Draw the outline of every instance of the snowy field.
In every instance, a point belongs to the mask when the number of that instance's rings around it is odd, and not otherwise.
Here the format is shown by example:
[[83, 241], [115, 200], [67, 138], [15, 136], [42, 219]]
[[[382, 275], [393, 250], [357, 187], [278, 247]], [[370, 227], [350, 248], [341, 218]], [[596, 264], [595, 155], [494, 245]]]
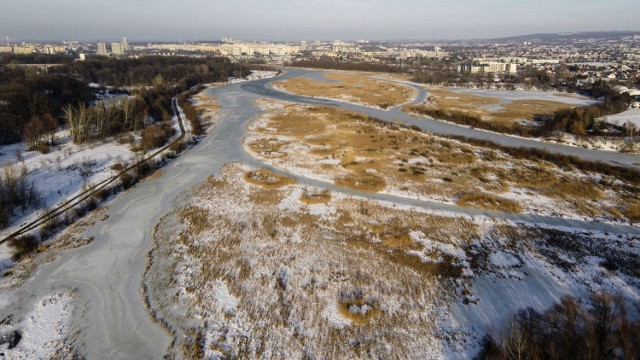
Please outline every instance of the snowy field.
[[[65, 292], [55, 292], [36, 301], [33, 307], [23, 318], [17, 319], [9, 318], [0, 320], [0, 336], [4, 335], [6, 340], [11, 340], [0, 344], [0, 359], [64, 359], [72, 357], [72, 352], [68, 345], [72, 337], [70, 330], [71, 316], [74, 309], [72, 291]], [[17, 344], [10, 343], [18, 340]]]
[[574, 94], [548, 91], [500, 90], [472, 89], [450, 88], [449, 91], [453, 92], [485, 97], [498, 98], [502, 103], [507, 103], [516, 100], [539, 100], [554, 101], [574, 105], [590, 105], [598, 102], [597, 101], [586, 97]]
[[[529, 227], [482, 217], [468, 217], [329, 192], [305, 185], [246, 182], [247, 176], [255, 169], [239, 164], [229, 164], [222, 173], [185, 195], [182, 208], [164, 218], [156, 233], [153, 263], [145, 276], [157, 314], [177, 334], [176, 353], [191, 346], [184, 334], [204, 339], [206, 357], [303, 356], [308, 353], [320, 357], [340, 354], [337, 358], [358, 358], [364, 352], [370, 357], [470, 359], [477, 353], [482, 335], [498, 331], [515, 312], [529, 307], [542, 312], [569, 294], [584, 300], [593, 292], [602, 290], [621, 293], [630, 305], [640, 301], [640, 281], [633, 274], [639, 258], [640, 238], [571, 229]], [[606, 269], [608, 260], [621, 265], [617, 270]], [[194, 195], [201, 199], [197, 204], [189, 201]], [[308, 194], [322, 194], [311, 201]], [[637, 310], [629, 309], [632, 316], [638, 317]]]
[[626, 111], [615, 115], [611, 115], [606, 117], [606, 121], [609, 123], [620, 126], [624, 126], [628, 122], [634, 124], [640, 130], [640, 110], [636, 109], [630, 109]]
[[[50, 147], [50, 152], [46, 154], [35, 151], [28, 151], [26, 144], [22, 143], [0, 146], [0, 166], [4, 172], [8, 168], [13, 168], [20, 171], [26, 170], [28, 180], [32, 181], [41, 197], [42, 205], [42, 210], [35, 210], [31, 208], [23, 212], [18, 210], [10, 217], [10, 226], [0, 232], [2, 238], [19, 229], [22, 225], [33, 221], [44, 211], [62, 203], [66, 200], [75, 196], [91, 185], [101, 182], [117, 174], [112, 168], [115, 164], [129, 165], [157, 149], [152, 149], [146, 154], [133, 152], [128, 140], [123, 142], [118, 139], [130, 136], [116, 137], [90, 143], [77, 145], [72, 142], [69, 130], [62, 130], [55, 133], [56, 145]], [[11, 265], [11, 252], [6, 243], [0, 246], [0, 272]], [[181, 135], [177, 117], [173, 116], [172, 123], [176, 133], [170, 141]], [[140, 138], [131, 134], [134, 138], [134, 144]], [[190, 131], [188, 122], [185, 125], [187, 131]]]

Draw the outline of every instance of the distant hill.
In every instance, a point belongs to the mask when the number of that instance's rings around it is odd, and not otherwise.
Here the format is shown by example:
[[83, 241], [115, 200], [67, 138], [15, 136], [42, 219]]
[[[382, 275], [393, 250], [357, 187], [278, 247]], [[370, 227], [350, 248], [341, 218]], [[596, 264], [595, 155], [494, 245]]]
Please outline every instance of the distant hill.
[[529, 41], [556, 42], [569, 41], [593, 39], [615, 39], [623, 37], [638, 35], [640, 36], [640, 31], [611, 31], [609, 32], [574, 32], [552, 33], [542, 33], [508, 37], [492, 39], [490, 40], [499, 41], [516, 41], [520, 42]]

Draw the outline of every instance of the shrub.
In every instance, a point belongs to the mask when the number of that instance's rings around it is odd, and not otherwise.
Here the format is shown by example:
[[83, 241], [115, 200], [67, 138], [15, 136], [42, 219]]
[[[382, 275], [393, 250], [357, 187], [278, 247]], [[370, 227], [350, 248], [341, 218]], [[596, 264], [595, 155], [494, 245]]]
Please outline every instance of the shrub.
[[40, 206], [41, 202], [41, 197], [34, 183], [28, 178], [26, 169], [16, 166], [8, 166], [3, 168], [0, 177], [0, 207], [5, 216], [5, 226], [8, 225], [8, 219], [16, 210], [20, 210], [24, 211], [29, 208], [36, 208]]
[[119, 172], [125, 169], [125, 164], [119, 162], [114, 164], [110, 167], [111, 170]]
[[172, 151], [176, 153], [179, 153], [185, 150], [186, 148], [186, 144], [181, 141], [177, 141], [177, 142], [172, 143], [169, 148]]
[[50, 152], [50, 148], [48, 144], [44, 143], [37, 143], [39, 144], [35, 147], [35, 151], [36, 150], [43, 154], [47, 154]]
[[145, 161], [141, 161], [135, 169], [137, 179], [141, 179], [145, 177], [152, 171], [152, 167], [148, 161], [144, 160]]
[[147, 151], [153, 148], [158, 148], [162, 146], [174, 135], [175, 131], [169, 122], [162, 122], [162, 123], [150, 126], [146, 128], [142, 131], [142, 139], [140, 144], [142, 151]]
[[607, 359], [611, 358], [632, 359], [640, 352], [640, 321], [633, 322], [627, 315], [625, 301], [621, 296], [603, 293], [592, 295], [590, 307], [586, 307], [578, 300], [572, 297], [566, 297], [553, 308], [543, 313], [539, 313], [531, 309], [519, 312], [512, 319], [497, 342], [490, 338], [486, 338], [483, 344], [484, 349], [478, 356], [479, 358], [504, 359], [518, 358], [525, 359]]
[[631, 223], [635, 223], [640, 221], [640, 203], [635, 203], [637, 204], [630, 204], [625, 210], [625, 215], [629, 220]]
[[120, 177], [120, 183], [123, 188], [123, 189], [127, 189], [134, 185], [136, 181], [136, 178], [130, 173], [129, 172], [122, 174]]
[[96, 209], [98, 205], [98, 200], [95, 196], [91, 196], [84, 200], [84, 206], [86, 210], [87, 211], [91, 211]]
[[8, 245], [13, 251], [13, 258], [18, 260], [28, 255], [34, 251], [38, 246], [40, 242], [36, 236], [32, 235], [24, 235], [24, 236], [12, 238], [12, 239], [8, 241]]
[[[40, 238], [42, 239], [46, 239], [50, 237], [56, 230], [58, 228], [59, 222], [58, 218], [57, 217], [53, 217], [51, 218], [41, 225], [40, 230]], [[46, 213], [49, 210], [45, 210]]]
[[94, 196], [100, 201], [105, 201], [112, 193], [112, 188], [108, 187], [105, 187], [99, 190], [98, 190]]

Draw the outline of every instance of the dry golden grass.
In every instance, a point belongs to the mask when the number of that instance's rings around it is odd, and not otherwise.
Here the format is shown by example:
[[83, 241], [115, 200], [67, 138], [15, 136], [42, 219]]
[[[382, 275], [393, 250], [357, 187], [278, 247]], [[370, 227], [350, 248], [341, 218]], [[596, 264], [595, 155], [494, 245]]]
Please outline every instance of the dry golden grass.
[[296, 78], [274, 83], [274, 85], [281, 88], [290, 93], [307, 96], [328, 98], [342, 101], [359, 103], [371, 106], [376, 106], [384, 109], [402, 104], [412, 100], [415, 95], [415, 90], [408, 86], [384, 80], [372, 79], [371, 74], [361, 73], [330, 73], [324, 76], [339, 82], [320, 82], [304, 78]]
[[[370, 236], [366, 225], [372, 222], [394, 225], [389, 229], [380, 228], [381, 234], [403, 236], [411, 229], [432, 230], [434, 238], [441, 238], [449, 242], [465, 241], [468, 236], [477, 237], [475, 225], [464, 219], [456, 219], [397, 209], [367, 201], [331, 196], [327, 203], [338, 210], [333, 218], [307, 214], [306, 210], [282, 210], [274, 206], [250, 201], [273, 196], [274, 190], [250, 185], [238, 180], [253, 170], [240, 165], [226, 165], [220, 177], [209, 179], [188, 196], [198, 198], [208, 209], [208, 231], [198, 236], [192, 226], [205, 221], [192, 222], [181, 220], [182, 210], [162, 220], [154, 234], [153, 260], [146, 278], [165, 272], [164, 282], [155, 286], [149, 296], [162, 302], [157, 312], [162, 320], [176, 328], [187, 327], [177, 335], [172, 352], [185, 354], [199, 353], [187, 337], [179, 335], [199, 326], [191, 320], [185, 323], [183, 311], [173, 312], [175, 303], [180, 302], [189, 314], [197, 314], [208, 321], [199, 325], [201, 333], [207, 332], [207, 340], [200, 344], [234, 358], [260, 358], [264, 349], [277, 349], [273, 356], [288, 357], [310, 351], [316, 356], [325, 357], [338, 353], [352, 359], [372, 353], [376, 357], [389, 357], [395, 354], [420, 355], [411, 349], [421, 350], [426, 346], [415, 346], [416, 342], [430, 342], [435, 317], [432, 304], [455, 295], [455, 286], [443, 286], [461, 273], [456, 265], [445, 260], [438, 264], [422, 262], [418, 256], [407, 254], [407, 249], [382, 244]], [[224, 282], [230, 294], [239, 300], [232, 311], [224, 310], [212, 297], [214, 284]], [[324, 316], [327, 310], [352, 324], [338, 327]], [[373, 336], [376, 341], [360, 343], [357, 348], [340, 339], [365, 339]], [[276, 191], [288, 197], [297, 189], [290, 187]], [[184, 291], [177, 291], [176, 279], [182, 279]], [[323, 194], [319, 189], [305, 188], [309, 194]], [[304, 334], [314, 333], [313, 341]], [[165, 294], [175, 294], [173, 298], [167, 299]], [[181, 271], [188, 264], [190, 272]], [[231, 204], [247, 204], [240, 208]], [[271, 331], [261, 331], [266, 325]], [[416, 245], [412, 250], [422, 249]]]
[[491, 105], [498, 105], [502, 102], [497, 98], [480, 96], [469, 94], [451, 92], [440, 88], [429, 88], [428, 91], [430, 99], [436, 106], [447, 109], [456, 109], [468, 111], [472, 111], [480, 107]]
[[532, 120], [535, 114], [550, 114], [561, 109], [571, 108], [573, 106], [560, 102], [544, 100], [527, 99], [529, 100], [515, 100], [509, 103], [505, 104], [501, 110], [491, 113], [489, 117], [492, 121], [510, 122], [521, 119]]
[[251, 142], [247, 145], [251, 150], [268, 158], [278, 158], [287, 157], [286, 153], [281, 152], [282, 147], [288, 144], [287, 142], [280, 140], [276, 138], [268, 138], [266, 139], [262, 138]]
[[640, 222], [640, 203], [633, 203], [628, 205], [625, 209], [625, 215], [629, 220], [632, 223]]
[[196, 100], [195, 108], [198, 114], [200, 119], [203, 126], [207, 127], [216, 122], [220, 113], [221, 109], [221, 105], [215, 97], [208, 95], [206, 91], [202, 91], [191, 97]]
[[270, 189], [265, 191], [257, 190], [251, 192], [248, 197], [251, 202], [258, 205], [267, 206], [275, 206], [279, 204], [285, 197], [285, 192], [278, 190], [274, 189]]
[[445, 152], [438, 154], [437, 158], [441, 163], [450, 164], [463, 164], [467, 165], [472, 164], [476, 161], [476, 157], [473, 153], [457, 152]]
[[485, 193], [475, 192], [461, 194], [455, 204], [465, 207], [472, 207], [495, 211], [501, 211], [505, 212], [518, 213], [522, 212], [521, 206], [516, 202], [512, 200]]
[[300, 197], [300, 201], [310, 205], [313, 204], [320, 204], [329, 202], [331, 199], [331, 195], [328, 190], [316, 191], [310, 191], [306, 190]]
[[[491, 121], [500, 122], [506, 124], [512, 124], [521, 119], [532, 120], [535, 114], [550, 114], [557, 110], [572, 107], [574, 106], [556, 101], [529, 99], [516, 100], [509, 102], [502, 102], [499, 98], [481, 96], [469, 94], [457, 93], [440, 88], [429, 88], [429, 100], [432, 106], [439, 109], [464, 111], [470, 114], [478, 116], [486, 121]], [[500, 109], [492, 109], [491, 106], [500, 106]]]
[[268, 189], [276, 189], [288, 185], [295, 184], [295, 180], [286, 176], [274, 173], [266, 169], [259, 169], [250, 171], [244, 174], [244, 180], [249, 183], [261, 186]]
[[[193, 213], [190, 205], [163, 218], [154, 233], [154, 244], [145, 278], [158, 280], [148, 294], [158, 306], [156, 316], [176, 330], [172, 355], [201, 354], [202, 346], [219, 351], [228, 358], [303, 358], [306, 353], [322, 358], [379, 358], [424, 358], [424, 349], [431, 349], [438, 325], [438, 316], [451, 302], [474, 295], [473, 280], [464, 275], [466, 268], [477, 274], [487, 270], [489, 252], [498, 249], [484, 244], [490, 242], [500, 243], [499, 249], [520, 254], [537, 242], [571, 247], [575, 234], [563, 235], [557, 230], [534, 229], [525, 226], [477, 224], [467, 217], [451, 217], [397, 208], [377, 202], [326, 193], [319, 189], [295, 185], [275, 190], [238, 181], [255, 170], [239, 164], [228, 164], [218, 177], [209, 179], [185, 198], [187, 202], [196, 197], [209, 213], [195, 211], [198, 221], [186, 221], [180, 215]], [[295, 202], [291, 196], [305, 190], [307, 199], [321, 198], [336, 212], [312, 216], [304, 205], [282, 208], [274, 205], [285, 198]], [[214, 297], [221, 283], [237, 301], [233, 309], [227, 309]], [[475, 172], [488, 177], [492, 174], [482, 169]], [[208, 224], [206, 231], [199, 231], [199, 224]], [[570, 240], [551, 244], [563, 236]]]
[[180, 209], [179, 215], [183, 222], [187, 221], [187, 225], [192, 232], [192, 235], [199, 235], [204, 231], [209, 228], [208, 215], [209, 217], [209, 211], [200, 207], [192, 206], [188, 206]]
[[542, 192], [549, 196], [566, 199], [574, 199], [593, 200], [602, 199], [604, 196], [604, 192], [599, 189], [595, 184], [588, 182], [578, 183], [562, 179], [563, 181], [556, 182], [553, 186], [545, 188]]
[[375, 193], [383, 190], [386, 186], [386, 182], [379, 176], [362, 172], [358, 174], [349, 174], [339, 177], [335, 179], [335, 184], [339, 186], [355, 190], [367, 192], [371, 192]]
[[[249, 150], [271, 161], [275, 166], [295, 164], [333, 181], [336, 185], [357, 191], [374, 192], [401, 190], [438, 200], [454, 201], [457, 195], [475, 189], [499, 200], [501, 195], [513, 190], [532, 197], [541, 196], [550, 198], [555, 204], [549, 205], [501, 200], [501, 202], [476, 200], [476, 207], [515, 212], [527, 212], [545, 206], [547, 211], [567, 210], [588, 216], [595, 214], [620, 218], [620, 213], [610, 213], [604, 204], [591, 204], [591, 200], [598, 200], [604, 197], [605, 186], [570, 171], [564, 171], [549, 162], [516, 159], [498, 151], [476, 147], [380, 122], [354, 112], [321, 106], [281, 105], [276, 112], [261, 120], [261, 127], [251, 131], [247, 141]], [[608, 200], [621, 204], [625, 202], [623, 192], [616, 189], [618, 195]], [[270, 152], [285, 155], [269, 156]]]
[[338, 310], [341, 315], [350, 320], [353, 324], [360, 325], [367, 325], [371, 320], [380, 316], [381, 312], [376, 303], [371, 299], [367, 299], [361, 294], [343, 294], [338, 302]]

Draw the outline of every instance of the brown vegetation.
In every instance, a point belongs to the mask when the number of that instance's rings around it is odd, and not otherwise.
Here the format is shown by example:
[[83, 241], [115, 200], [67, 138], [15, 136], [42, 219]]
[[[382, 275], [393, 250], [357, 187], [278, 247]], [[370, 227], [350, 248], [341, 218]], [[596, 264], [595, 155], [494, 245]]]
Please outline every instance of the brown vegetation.
[[244, 180], [250, 183], [266, 188], [270, 189], [279, 188], [288, 185], [295, 184], [295, 180], [286, 176], [274, 173], [272, 171], [265, 169], [261, 169], [257, 170], [253, 170], [248, 172], [244, 174]]
[[[288, 105], [249, 125], [250, 136], [246, 140], [247, 148], [276, 167], [294, 164], [334, 181], [335, 185], [359, 191], [374, 192], [400, 190], [437, 200], [456, 201], [462, 205], [509, 212], [527, 212], [547, 206], [546, 212], [556, 212], [560, 209], [567, 209], [581, 215], [591, 217], [620, 218], [620, 211], [610, 211], [634, 198], [639, 200], [637, 186], [640, 182], [640, 175], [636, 170], [587, 161], [534, 149], [502, 147], [487, 141], [462, 138], [449, 139], [422, 133], [398, 124], [390, 124], [352, 112], [328, 107]], [[542, 196], [550, 198], [554, 205], [535, 204], [504, 199], [503, 194], [513, 191], [529, 197]], [[597, 201], [602, 199], [609, 188], [615, 194], [606, 200], [618, 205], [611, 206]], [[624, 185], [612, 185], [612, 177], [628, 182]], [[606, 174], [601, 180], [595, 180], [593, 173]], [[271, 103], [260, 103], [272, 110], [278, 107]], [[585, 172], [576, 173], [576, 168]], [[457, 197], [464, 193], [462, 200]]]
[[341, 315], [347, 318], [357, 325], [364, 325], [368, 323], [373, 319], [379, 316], [381, 312], [375, 300], [376, 299], [364, 297], [362, 293], [358, 291], [355, 291], [350, 293], [342, 293], [338, 301], [338, 309]]
[[18, 260], [29, 255], [31, 253], [37, 249], [40, 243], [39, 239], [33, 235], [24, 235], [24, 236], [12, 238], [8, 243], [9, 248], [13, 249], [13, 255], [14, 259]]
[[592, 307], [586, 307], [578, 300], [572, 297], [566, 297], [552, 309], [543, 313], [539, 313], [531, 309], [520, 312], [514, 316], [508, 327], [504, 329], [497, 342], [491, 336], [485, 339], [484, 348], [478, 358], [485, 359], [618, 359], [634, 359], [640, 352], [640, 322], [631, 320], [628, 316], [624, 299], [620, 296], [597, 292], [591, 299]]
[[182, 109], [186, 118], [189, 122], [191, 126], [191, 133], [196, 136], [199, 136], [203, 134], [203, 130], [202, 125], [200, 121], [199, 115], [194, 106], [190, 101], [189, 96], [193, 94], [189, 93], [181, 94], [177, 99], [178, 104]]
[[329, 202], [331, 199], [331, 195], [328, 190], [318, 191], [309, 191], [307, 190], [301, 195], [300, 200], [303, 202], [310, 205], [315, 204], [320, 204]]
[[324, 76], [339, 83], [331, 82], [320, 82], [305, 78], [295, 78], [277, 82], [273, 85], [283, 88], [285, 91], [300, 95], [316, 97], [330, 98], [340, 101], [353, 102], [365, 104], [371, 106], [376, 106], [385, 109], [405, 103], [411, 100], [415, 95], [415, 91], [408, 86], [383, 80], [371, 79], [371, 74], [349, 73], [330, 73]]
[[461, 194], [456, 202], [459, 205], [465, 207], [475, 207], [489, 210], [516, 213], [522, 212], [521, 206], [516, 202], [512, 200], [503, 198], [485, 193], [467, 193]]
[[146, 152], [147, 151], [154, 148], [158, 148], [166, 144], [169, 140], [175, 133], [175, 130], [172, 125], [168, 122], [163, 122], [158, 124], [152, 125], [148, 127], [143, 130], [141, 135], [142, 137], [140, 145], [141, 149]]
[[640, 203], [634, 203], [627, 205], [627, 206], [624, 212], [626, 217], [628, 218], [630, 222], [635, 223], [640, 222]]
[[[156, 287], [163, 305], [161, 318], [173, 326], [194, 326], [184, 323], [184, 315], [171, 312], [173, 301], [181, 301], [191, 312], [201, 314], [207, 321], [200, 326], [208, 336], [199, 346], [214, 349], [229, 357], [260, 357], [264, 348], [275, 350], [274, 356], [292, 357], [308, 350], [318, 356], [340, 353], [352, 358], [367, 354], [384, 357], [399, 353], [418, 356], [421, 348], [415, 342], [427, 344], [436, 339], [423, 336], [433, 330], [435, 315], [431, 304], [453, 295], [452, 287], [437, 287], [459, 277], [462, 269], [451, 257], [439, 262], [425, 262], [407, 251], [422, 251], [424, 246], [417, 244], [406, 247], [382, 239], [391, 238], [406, 238], [411, 230], [419, 230], [447, 243], [466, 242], [478, 236], [474, 224], [465, 219], [444, 217], [406, 210], [400, 210], [363, 200], [346, 199], [315, 188], [304, 187], [300, 204], [306, 204], [305, 199], [326, 201], [327, 206], [337, 209], [335, 215], [310, 215], [306, 206], [293, 210], [283, 210], [277, 203], [297, 190], [293, 187], [274, 189], [255, 186], [237, 180], [258, 170], [231, 163], [218, 177], [209, 179], [185, 199], [199, 198], [199, 204], [189, 204], [162, 221], [155, 233], [154, 266], [166, 266], [168, 283]], [[225, 309], [210, 296], [221, 282], [238, 301], [235, 309]], [[374, 333], [376, 341], [363, 341], [355, 347], [340, 340], [346, 338], [365, 339]], [[184, 337], [178, 336], [174, 351], [193, 351], [193, 346], [183, 347]], [[328, 315], [340, 318], [344, 326], [338, 326], [328, 319]], [[182, 278], [183, 291], [176, 291], [174, 280]], [[166, 302], [166, 293], [177, 294], [175, 299]], [[269, 326], [270, 332], [260, 331], [261, 326]], [[188, 263], [189, 272], [180, 270]], [[313, 341], [307, 336], [312, 331]]]

